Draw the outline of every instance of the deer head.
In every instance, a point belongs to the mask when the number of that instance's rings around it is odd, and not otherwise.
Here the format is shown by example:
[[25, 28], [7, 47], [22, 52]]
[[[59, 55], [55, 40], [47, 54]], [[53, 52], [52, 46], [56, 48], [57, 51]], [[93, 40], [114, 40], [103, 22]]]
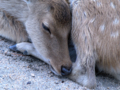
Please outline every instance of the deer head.
[[56, 75], [60, 75], [64, 76], [70, 74], [71, 72], [72, 62], [71, 64], [68, 48], [68, 36], [70, 31], [71, 23], [71, 16], [69, 6], [65, 0], [23, 0], [26, 2], [29, 9], [29, 12], [28, 17], [25, 23], [26, 29], [29, 36], [30, 37], [35, 48], [39, 54], [42, 60], [49, 64], [52, 68], [52, 70]]

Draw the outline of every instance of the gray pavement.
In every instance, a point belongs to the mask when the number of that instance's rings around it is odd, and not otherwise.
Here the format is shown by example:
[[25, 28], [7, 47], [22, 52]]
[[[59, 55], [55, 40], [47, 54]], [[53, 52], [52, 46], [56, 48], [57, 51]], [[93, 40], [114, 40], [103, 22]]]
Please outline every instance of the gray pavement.
[[[0, 90], [90, 90], [86, 88], [81, 86], [74, 82], [66, 78], [58, 77], [53, 74], [50, 70], [48, 65], [38, 59], [31, 56], [25, 56], [20, 53], [13, 52], [9, 50], [9, 46], [16, 44], [12, 42], [1, 37], [0, 38]], [[100, 73], [97, 77], [97, 86], [96, 90], [120, 90], [120, 82], [108, 75]]]

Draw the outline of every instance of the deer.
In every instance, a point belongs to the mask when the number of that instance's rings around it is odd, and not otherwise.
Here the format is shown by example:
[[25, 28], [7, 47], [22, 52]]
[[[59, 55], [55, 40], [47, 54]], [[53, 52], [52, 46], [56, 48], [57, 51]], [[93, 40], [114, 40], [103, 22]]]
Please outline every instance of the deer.
[[62, 76], [66, 76], [70, 74], [72, 70], [72, 63], [70, 59], [68, 47], [68, 38], [71, 28], [71, 18], [70, 7], [66, 0], [0, 0], [0, 36], [1, 36], [10, 40], [14, 42], [16, 42], [16, 44], [9, 47], [10, 49], [11, 50], [16, 52], [19, 51], [23, 53], [25, 55], [31, 55], [37, 57], [49, 65], [51, 70], [55, 75]]
[[72, 25], [71, 36], [76, 53], [76, 61], [73, 63], [72, 68], [72, 72], [69, 77], [72, 80], [88, 88], [95, 88], [97, 84], [95, 72], [95, 66], [100, 72], [102, 71], [113, 76], [114, 77], [119, 81], [120, 81], [120, 1], [118, 0], [69, 0], [71, 10], [72, 14]]

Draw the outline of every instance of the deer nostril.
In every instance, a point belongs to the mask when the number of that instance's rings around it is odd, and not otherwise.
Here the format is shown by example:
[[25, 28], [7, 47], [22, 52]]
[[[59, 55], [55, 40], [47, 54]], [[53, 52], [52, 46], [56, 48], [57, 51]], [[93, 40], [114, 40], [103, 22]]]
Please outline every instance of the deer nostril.
[[72, 70], [72, 67], [68, 68], [63, 66], [61, 68], [61, 74], [62, 76], [66, 76], [70, 74]]

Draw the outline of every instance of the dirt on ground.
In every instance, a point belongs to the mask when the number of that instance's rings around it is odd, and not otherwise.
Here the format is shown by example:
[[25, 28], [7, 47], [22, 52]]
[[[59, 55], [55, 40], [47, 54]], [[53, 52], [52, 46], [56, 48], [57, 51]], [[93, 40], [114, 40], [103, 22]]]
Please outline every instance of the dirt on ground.
[[[0, 90], [90, 90], [86, 88], [81, 86], [74, 82], [66, 78], [62, 77], [55, 76], [50, 70], [48, 65], [43, 62], [40, 60], [31, 56], [24, 56], [23, 54], [15, 52], [9, 50], [9, 46], [14, 45], [15, 43], [5, 39], [1, 37], [0, 38]], [[118, 81], [112, 77], [106, 74], [101, 73], [97, 75], [97, 86], [95, 90], [120, 90], [120, 82]]]

